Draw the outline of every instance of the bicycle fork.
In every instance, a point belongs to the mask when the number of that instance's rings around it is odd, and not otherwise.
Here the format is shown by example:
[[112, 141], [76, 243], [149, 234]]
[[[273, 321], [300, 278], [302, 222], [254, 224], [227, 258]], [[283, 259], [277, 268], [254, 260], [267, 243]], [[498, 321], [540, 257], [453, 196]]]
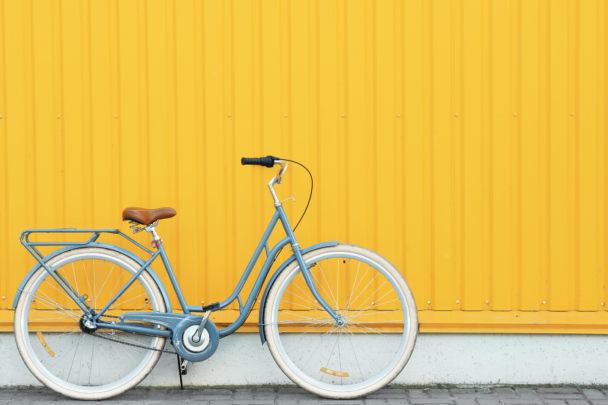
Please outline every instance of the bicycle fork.
[[310, 269], [306, 264], [301, 253], [300, 247], [290, 226], [284, 210], [282, 206], [278, 205], [276, 208], [278, 212], [285, 231], [290, 239], [292, 250], [302, 272], [305, 281], [314, 297], [317, 301], [327, 312], [340, 327], [346, 322], [340, 314], [336, 313], [332, 307], [325, 301], [319, 292], [313, 279]]

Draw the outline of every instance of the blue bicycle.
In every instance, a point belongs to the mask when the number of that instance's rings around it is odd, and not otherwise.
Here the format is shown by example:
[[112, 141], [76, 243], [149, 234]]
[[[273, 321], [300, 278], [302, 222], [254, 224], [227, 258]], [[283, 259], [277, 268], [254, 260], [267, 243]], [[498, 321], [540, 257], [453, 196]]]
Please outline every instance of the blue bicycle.
[[[224, 301], [203, 306], [187, 305], [157, 231], [159, 221], [177, 215], [172, 208], [151, 209], [126, 208], [122, 219], [131, 222], [134, 233], [145, 231], [151, 233], [153, 252], [116, 229], [59, 229], [25, 230], [20, 241], [38, 262], [21, 283], [13, 304], [15, 309], [14, 326], [17, 347], [27, 367], [46, 386], [68, 397], [86, 400], [98, 400], [113, 397], [137, 385], [151, 372], [163, 352], [177, 353], [182, 369], [190, 362], [203, 361], [215, 353], [221, 339], [236, 331], [246, 320], [281, 249], [289, 244], [294, 254], [276, 269], [262, 294], [259, 315], [259, 330], [262, 342], [266, 342], [276, 363], [293, 382], [311, 392], [327, 398], [354, 398], [369, 394], [387, 385], [402, 371], [414, 348], [418, 330], [416, 305], [409, 286], [396, 268], [379, 254], [357, 246], [328, 242], [301, 249], [273, 187], [282, 181], [290, 161], [269, 156], [264, 158], [242, 158], [242, 165], [281, 166], [268, 185], [276, 211], [233, 293]], [[49, 242], [29, 241], [33, 233], [93, 233], [87, 242]], [[162, 260], [183, 313], [174, 313], [165, 287], [150, 266], [158, 257]], [[233, 324], [220, 331], [210, 319], [211, 313], [225, 308], [236, 300], [241, 314]], [[145, 260], [125, 249], [97, 241], [103, 233], [123, 236], [150, 256]], [[243, 305], [240, 293], [263, 250], [267, 257], [247, 300]], [[280, 220], [287, 236], [269, 250], [268, 239]], [[64, 246], [45, 257], [38, 249], [42, 246]], [[169, 339], [174, 351], [164, 347]]]

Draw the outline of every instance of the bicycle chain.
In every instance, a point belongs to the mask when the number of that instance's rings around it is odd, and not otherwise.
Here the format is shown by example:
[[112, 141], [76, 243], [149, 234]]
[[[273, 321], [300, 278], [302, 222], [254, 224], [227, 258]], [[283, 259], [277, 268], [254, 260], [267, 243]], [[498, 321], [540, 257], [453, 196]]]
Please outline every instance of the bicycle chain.
[[[144, 346], [112, 339], [94, 332], [95, 333], [89, 333], [89, 335], [94, 337], [99, 338], [117, 343], [125, 345], [144, 349], [154, 351], [171, 354], [178, 354], [175, 352], [171, 351], [162, 349], [158, 349]], [[120, 319], [119, 317], [115, 316], [106, 315], [102, 315], [102, 317], [104, 317]]]

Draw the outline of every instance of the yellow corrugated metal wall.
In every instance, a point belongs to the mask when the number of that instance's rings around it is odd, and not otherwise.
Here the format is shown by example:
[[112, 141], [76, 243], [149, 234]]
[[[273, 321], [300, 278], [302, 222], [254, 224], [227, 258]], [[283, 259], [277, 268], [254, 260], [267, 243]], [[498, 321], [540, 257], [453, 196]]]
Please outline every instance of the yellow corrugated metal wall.
[[[608, 5], [602, 0], [338, 0], [228, 0], [224, 1], [180, 0], [1, 0], [0, 5], [0, 275], [0, 328], [10, 329], [12, 300], [18, 285], [34, 262], [17, 240], [24, 228], [82, 227], [121, 228], [120, 213], [125, 206], [175, 207], [179, 215], [158, 227], [189, 302], [223, 300], [234, 287], [274, 209], [266, 187], [272, 171], [239, 165], [240, 156], [276, 155], [304, 162], [315, 175], [315, 193], [308, 213], [297, 233], [302, 246], [333, 239], [375, 249], [400, 268], [415, 293], [423, 331], [537, 332], [604, 333], [608, 330], [606, 273], [606, 178]], [[305, 207], [309, 185], [306, 173], [292, 166], [279, 197], [296, 196], [297, 203], [285, 204], [293, 222]], [[225, 321], [236, 316], [234, 311], [218, 316]], [[147, 245], [147, 234], [136, 238]]]

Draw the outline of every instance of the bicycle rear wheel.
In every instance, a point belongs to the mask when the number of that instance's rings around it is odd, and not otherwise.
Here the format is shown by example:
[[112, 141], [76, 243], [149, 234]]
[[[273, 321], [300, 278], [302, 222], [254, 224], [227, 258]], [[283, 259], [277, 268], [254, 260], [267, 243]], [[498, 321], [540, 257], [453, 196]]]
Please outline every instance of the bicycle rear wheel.
[[291, 380], [308, 391], [327, 398], [342, 399], [354, 398], [370, 394], [390, 383], [403, 369], [410, 357], [414, 347], [418, 330], [417, 312], [413, 296], [405, 280], [396, 268], [378, 254], [360, 247], [340, 244], [334, 247], [320, 249], [304, 254], [304, 260], [309, 266], [318, 291], [326, 302], [340, 315], [342, 322], [335, 322], [313, 297], [295, 261], [285, 268], [272, 285], [264, 311], [264, 329], [270, 351], [279, 366]]
[[[25, 363], [35, 377], [48, 387], [68, 397], [87, 400], [102, 400], [118, 395], [138, 384], [150, 373], [158, 361], [165, 343], [165, 338], [135, 335], [101, 327], [94, 331], [83, 328], [82, 311], [69, 297], [65, 291], [43, 267], [37, 270], [26, 284], [19, 299], [15, 313], [14, 324], [17, 347]], [[98, 248], [80, 248], [65, 252], [45, 263], [66, 281], [81, 296], [86, 293], [88, 305], [98, 312], [128, 282], [141, 266], [126, 255], [108, 249]], [[148, 272], [144, 271], [102, 317], [105, 322], [118, 321], [117, 316], [124, 312], [147, 311], [166, 312], [165, 304], [158, 286]]]

